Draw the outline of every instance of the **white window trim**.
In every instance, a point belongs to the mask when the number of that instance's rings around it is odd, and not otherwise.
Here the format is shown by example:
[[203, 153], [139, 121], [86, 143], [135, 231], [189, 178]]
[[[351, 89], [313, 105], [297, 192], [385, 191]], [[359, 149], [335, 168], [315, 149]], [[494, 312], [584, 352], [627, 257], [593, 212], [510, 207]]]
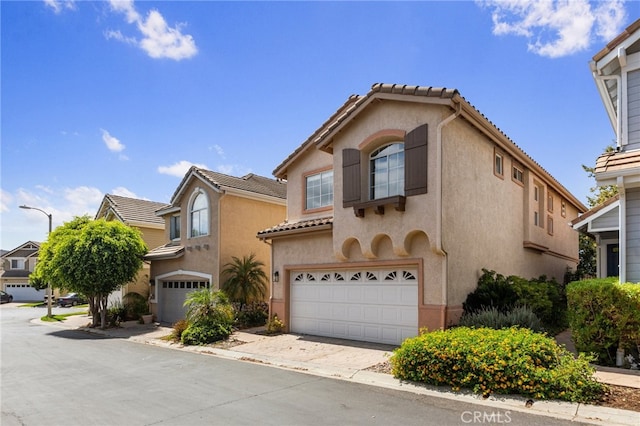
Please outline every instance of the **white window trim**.
[[[394, 145], [398, 145], [402, 146], [403, 160], [402, 169], [403, 167], [403, 174], [406, 166], [406, 162], [404, 160], [404, 141], [400, 140], [393, 140], [385, 143], [377, 147], [371, 151], [367, 157], [368, 159], [367, 167], [368, 183], [368, 200], [374, 200], [383, 198], [387, 197], [375, 197], [374, 192], [372, 177], [372, 171], [373, 153], [387, 148], [388, 147]], [[400, 194], [387, 195], [389, 196], [404, 195], [404, 187], [405, 183], [403, 181], [402, 190]], [[388, 181], [387, 182], [387, 191], [389, 186]], [[403, 178], [404, 181], [404, 175]]]

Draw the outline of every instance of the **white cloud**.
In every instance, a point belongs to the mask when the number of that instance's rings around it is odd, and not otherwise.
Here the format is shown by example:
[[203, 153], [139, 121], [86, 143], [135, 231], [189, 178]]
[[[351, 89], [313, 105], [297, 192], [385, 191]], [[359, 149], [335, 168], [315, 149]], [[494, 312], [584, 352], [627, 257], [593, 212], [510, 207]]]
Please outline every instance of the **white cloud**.
[[112, 194], [125, 197], [132, 198], [138, 198], [136, 194], [128, 189], [124, 187], [115, 187], [111, 192]]
[[8, 192], [4, 190], [0, 189], [0, 212], [6, 212], [10, 210], [9, 206], [13, 201], [13, 196]]
[[[93, 218], [103, 198], [102, 192], [98, 188], [86, 186], [71, 187], [52, 187], [39, 185], [32, 188], [20, 188], [12, 192], [0, 189], [0, 205], [8, 210], [2, 212], [2, 226], [0, 230], [0, 243], [3, 249], [12, 249], [29, 240], [38, 241], [43, 241], [47, 239], [48, 221], [46, 214], [52, 215], [52, 225], [54, 229], [77, 216], [88, 215]], [[18, 209], [21, 204], [37, 208], [43, 211]]]
[[67, 206], [70, 211], [77, 212], [75, 215], [82, 215], [86, 213], [93, 217], [99, 206], [103, 198], [103, 194], [98, 188], [83, 186], [73, 188], [68, 188], [64, 190], [64, 199], [68, 202]]
[[129, 24], [135, 24], [143, 37], [139, 42], [134, 38], [124, 36], [119, 30], [108, 30], [104, 35], [109, 39], [114, 39], [130, 43], [135, 43], [147, 53], [151, 58], [167, 58], [177, 60], [187, 59], [196, 55], [198, 51], [193, 37], [188, 34], [183, 34], [181, 30], [184, 24], [177, 24], [173, 27], [169, 27], [160, 12], [154, 9], [150, 11], [145, 19], [136, 11], [133, 0], [110, 0], [111, 9], [115, 12], [124, 14]]
[[224, 159], [225, 158], [225, 154], [223, 148], [217, 144], [213, 144], [215, 145], [209, 147], [209, 150], [212, 150], [216, 152], [218, 156], [219, 156]]
[[109, 150], [113, 152], [120, 152], [124, 150], [125, 146], [116, 138], [111, 135], [107, 130], [101, 129], [102, 135], [102, 139]]
[[252, 169], [241, 166], [229, 164], [223, 164], [215, 167], [217, 172], [232, 176], [243, 176], [252, 172]]
[[194, 166], [201, 168], [208, 169], [207, 165], [193, 163], [183, 160], [169, 166], [159, 166], [157, 170], [161, 174], [165, 174], [182, 178], [191, 167]]
[[74, 10], [76, 9], [75, 0], [44, 0], [45, 5], [53, 9], [54, 13], [57, 14], [61, 13], [63, 9]]
[[595, 2], [594, 6], [587, 0], [485, 0], [477, 3], [492, 10], [493, 30], [494, 35], [516, 35], [528, 38], [528, 49], [537, 55], [553, 58], [561, 57], [585, 50], [590, 46], [594, 35], [602, 38], [607, 42], [621, 31], [625, 19], [624, 0], [614, 0], [603, 2]]

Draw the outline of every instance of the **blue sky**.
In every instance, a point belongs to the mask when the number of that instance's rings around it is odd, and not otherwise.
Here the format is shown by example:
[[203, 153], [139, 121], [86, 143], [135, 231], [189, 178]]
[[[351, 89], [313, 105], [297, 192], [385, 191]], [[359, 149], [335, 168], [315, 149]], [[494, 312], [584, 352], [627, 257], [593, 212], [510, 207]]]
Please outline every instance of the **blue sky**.
[[596, 158], [615, 137], [589, 70], [588, 62], [604, 45], [640, 16], [640, 2], [572, 0], [568, 1], [362, 2], [64, 1], [1, 1], [1, 115], [0, 248], [11, 249], [29, 240], [45, 241], [48, 221], [42, 213], [17, 208], [24, 203], [52, 213], [54, 227], [84, 213], [94, 216], [106, 192], [167, 203], [189, 166], [195, 164], [237, 177], [252, 172], [266, 177], [352, 94], [366, 94], [375, 82], [454, 88], [584, 203], [593, 183], [580, 165], [593, 165]]

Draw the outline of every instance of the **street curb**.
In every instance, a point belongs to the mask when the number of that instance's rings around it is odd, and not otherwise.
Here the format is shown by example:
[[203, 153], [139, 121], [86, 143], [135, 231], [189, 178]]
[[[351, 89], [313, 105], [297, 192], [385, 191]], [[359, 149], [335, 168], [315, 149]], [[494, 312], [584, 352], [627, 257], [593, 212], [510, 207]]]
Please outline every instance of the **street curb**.
[[[433, 386], [401, 381], [388, 374], [356, 369], [328, 367], [307, 362], [301, 362], [242, 352], [237, 350], [204, 346], [184, 346], [154, 338], [141, 336], [119, 337], [137, 343], [142, 343], [164, 348], [189, 352], [274, 367], [296, 372], [400, 391], [468, 403], [499, 410], [503, 412], [514, 411], [579, 422], [596, 425], [619, 426], [638, 426], [640, 419], [640, 413], [634, 411], [584, 404], [556, 401], [536, 401], [527, 408], [527, 398], [515, 395], [493, 396], [486, 398], [465, 390], [455, 392]], [[75, 327], [60, 323], [43, 322], [38, 318], [31, 322], [106, 336], [113, 336], [109, 331], [86, 327]]]

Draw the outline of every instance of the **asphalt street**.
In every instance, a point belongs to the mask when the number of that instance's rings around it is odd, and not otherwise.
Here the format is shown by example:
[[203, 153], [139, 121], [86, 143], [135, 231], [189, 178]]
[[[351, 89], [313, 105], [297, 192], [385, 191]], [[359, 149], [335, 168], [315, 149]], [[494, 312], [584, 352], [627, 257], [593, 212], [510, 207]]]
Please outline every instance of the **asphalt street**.
[[[554, 425], [574, 425], [578, 423], [525, 413], [505, 410], [327, 378], [245, 362], [174, 350], [30, 322], [47, 313], [44, 308], [18, 308], [16, 304], [0, 305], [1, 383], [1, 422], [2, 426], [79, 425], [311, 425], [463, 425], [467, 424]], [[55, 312], [70, 312], [69, 308], [55, 308]]]

